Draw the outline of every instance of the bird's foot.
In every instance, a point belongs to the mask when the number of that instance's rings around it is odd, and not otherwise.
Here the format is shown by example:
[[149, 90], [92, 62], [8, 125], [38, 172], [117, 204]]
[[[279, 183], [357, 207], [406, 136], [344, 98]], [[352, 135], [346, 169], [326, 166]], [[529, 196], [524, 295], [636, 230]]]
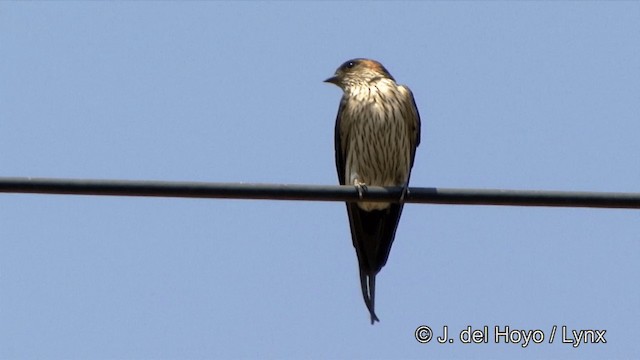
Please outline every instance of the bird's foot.
[[366, 193], [367, 187], [366, 183], [362, 182], [358, 181], [360, 180], [355, 180], [354, 183], [354, 185], [358, 191], [359, 197], [362, 201], [364, 193], [365, 191]]
[[408, 186], [405, 186], [402, 191], [401, 196], [399, 202], [400, 204], [404, 203], [405, 197], [408, 196], [409, 192]]

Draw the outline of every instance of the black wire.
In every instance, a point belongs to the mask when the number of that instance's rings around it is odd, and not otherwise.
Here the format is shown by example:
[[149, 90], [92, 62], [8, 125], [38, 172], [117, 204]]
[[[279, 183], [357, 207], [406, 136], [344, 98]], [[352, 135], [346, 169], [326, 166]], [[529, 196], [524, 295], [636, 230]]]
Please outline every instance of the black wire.
[[[255, 199], [284, 200], [329, 201], [379, 201], [398, 202], [402, 187], [367, 187], [361, 199], [355, 186], [274, 184], [185, 182], [76, 179], [64, 179], [0, 177], [0, 193], [58, 194], [77, 195], [170, 197], [191, 198]], [[542, 206], [555, 207], [627, 208], [640, 209], [640, 193], [552, 191], [532, 190], [466, 189], [410, 187], [404, 201], [408, 203], [474, 205]]]

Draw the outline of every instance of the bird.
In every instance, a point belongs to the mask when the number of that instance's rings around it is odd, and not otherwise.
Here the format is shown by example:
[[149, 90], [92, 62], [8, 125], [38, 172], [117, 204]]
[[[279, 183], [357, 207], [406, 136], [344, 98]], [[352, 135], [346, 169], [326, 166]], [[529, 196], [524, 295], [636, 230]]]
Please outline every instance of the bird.
[[412, 92], [407, 86], [398, 85], [387, 69], [379, 62], [371, 59], [357, 58], [345, 62], [336, 70], [335, 74], [324, 81], [336, 85], [343, 90], [335, 125], [335, 160], [340, 185], [354, 185], [362, 199], [367, 186], [395, 186], [404, 188], [398, 202], [346, 202], [352, 240], [357, 256], [362, 295], [370, 316], [372, 325], [379, 320], [375, 312], [375, 298], [376, 276], [387, 262], [401, 215], [417, 148], [420, 142], [421, 119]]

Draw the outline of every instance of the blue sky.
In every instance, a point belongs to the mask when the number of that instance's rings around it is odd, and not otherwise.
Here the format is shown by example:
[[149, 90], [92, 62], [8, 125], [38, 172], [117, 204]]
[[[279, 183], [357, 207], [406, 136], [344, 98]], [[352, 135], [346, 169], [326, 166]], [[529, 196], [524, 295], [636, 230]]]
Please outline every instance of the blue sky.
[[[337, 184], [333, 151], [333, 127], [341, 90], [324, 82], [345, 59], [367, 57], [381, 61], [399, 82], [412, 87], [422, 118], [422, 137], [411, 179], [412, 186], [640, 192], [640, 2], [313, 2], [72, 2], [0, 2], [0, 176], [321, 184]], [[361, 296], [345, 208], [343, 203], [0, 194], [0, 359], [297, 358], [639, 358], [637, 329], [640, 318], [640, 215], [634, 210], [425, 205], [406, 205], [389, 262], [378, 277], [377, 313], [382, 322], [371, 327]], [[552, 327], [606, 330], [606, 344], [584, 344], [576, 348], [559, 340], [523, 347], [517, 344], [418, 344], [413, 331], [422, 324], [441, 332], [445, 324], [454, 337], [469, 325], [543, 331], [548, 338]]]

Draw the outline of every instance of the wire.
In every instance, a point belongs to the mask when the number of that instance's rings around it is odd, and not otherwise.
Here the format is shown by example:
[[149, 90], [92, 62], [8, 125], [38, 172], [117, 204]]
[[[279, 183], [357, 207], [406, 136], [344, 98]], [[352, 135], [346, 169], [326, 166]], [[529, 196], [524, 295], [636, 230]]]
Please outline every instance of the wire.
[[[361, 199], [355, 186], [343, 186], [276, 184], [180, 182], [117, 180], [0, 177], [0, 193], [56, 194], [77, 195], [126, 196], [199, 198], [325, 201], [378, 201], [397, 202], [402, 191], [402, 187], [367, 187]], [[408, 203], [435, 204], [527, 206], [609, 208], [625, 208], [640, 209], [640, 193], [550, 191], [534, 190], [466, 189], [411, 187], [403, 202]]]

